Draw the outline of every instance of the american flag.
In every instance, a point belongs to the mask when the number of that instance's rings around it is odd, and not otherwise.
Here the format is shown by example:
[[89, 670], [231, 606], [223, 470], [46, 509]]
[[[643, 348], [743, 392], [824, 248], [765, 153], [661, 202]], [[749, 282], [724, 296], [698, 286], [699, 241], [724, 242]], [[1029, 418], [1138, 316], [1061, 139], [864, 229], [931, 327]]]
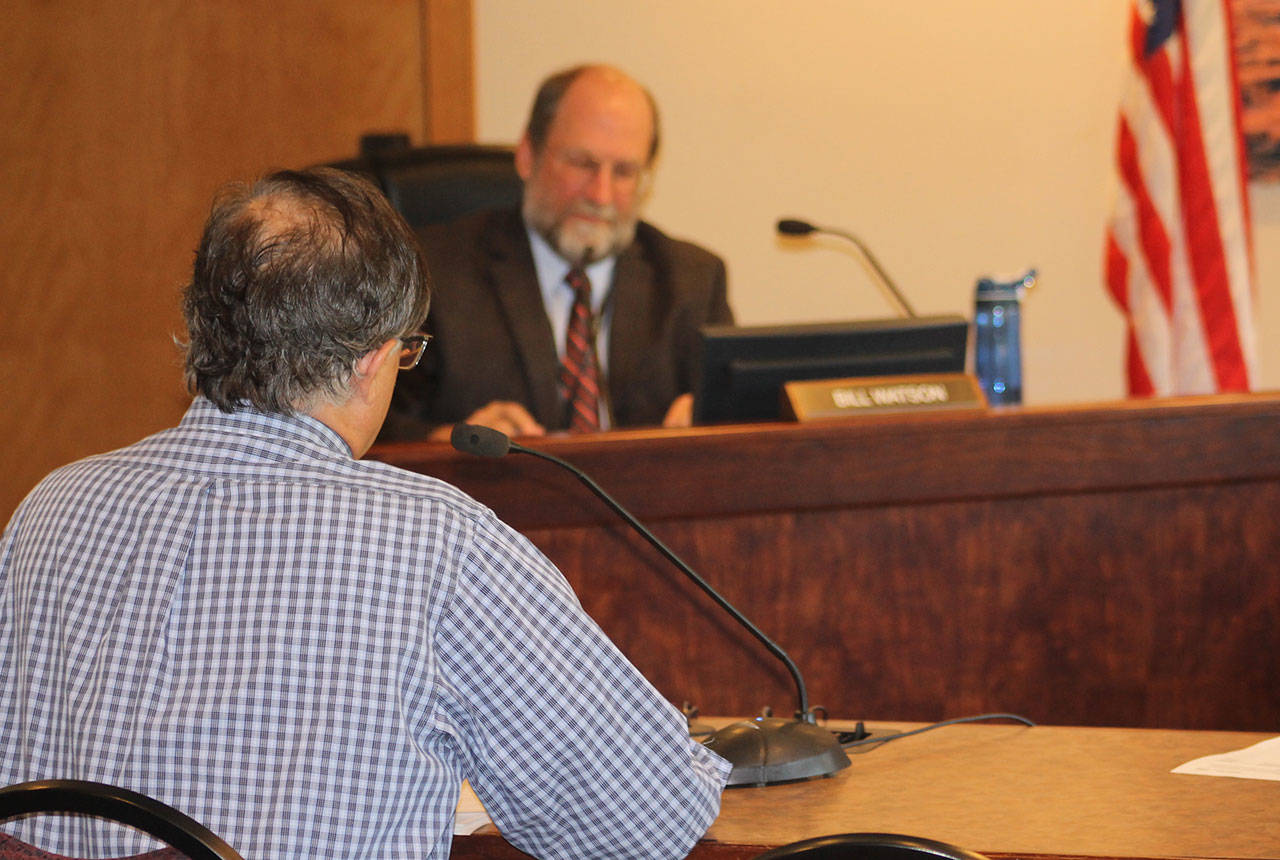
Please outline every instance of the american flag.
[[1128, 385], [1131, 396], [1246, 391], [1256, 378], [1256, 340], [1253, 327], [1253, 267], [1247, 189], [1230, 11], [1227, 0], [1135, 0], [1130, 6], [1130, 81], [1121, 107], [1117, 133], [1118, 196], [1107, 234], [1105, 267], [1107, 288], [1128, 319]]

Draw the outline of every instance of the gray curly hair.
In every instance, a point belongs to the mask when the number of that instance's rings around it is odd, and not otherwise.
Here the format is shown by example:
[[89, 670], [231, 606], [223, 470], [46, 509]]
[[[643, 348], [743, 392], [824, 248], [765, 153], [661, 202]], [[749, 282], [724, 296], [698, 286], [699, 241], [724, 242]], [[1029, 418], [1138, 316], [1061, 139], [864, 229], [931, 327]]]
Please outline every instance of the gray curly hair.
[[190, 391], [204, 395], [227, 413], [249, 405], [264, 412], [290, 414], [319, 398], [338, 400], [346, 396], [357, 359], [392, 338], [411, 333], [425, 321], [429, 300], [429, 276], [411, 230], [377, 187], [356, 175], [328, 168], [273, 172], [251, 185], [229, 185], [215, 202], [196, 255], [192, 278], [184, 290], [183, 309], [190, 338], [185, 348], [185, 375]]

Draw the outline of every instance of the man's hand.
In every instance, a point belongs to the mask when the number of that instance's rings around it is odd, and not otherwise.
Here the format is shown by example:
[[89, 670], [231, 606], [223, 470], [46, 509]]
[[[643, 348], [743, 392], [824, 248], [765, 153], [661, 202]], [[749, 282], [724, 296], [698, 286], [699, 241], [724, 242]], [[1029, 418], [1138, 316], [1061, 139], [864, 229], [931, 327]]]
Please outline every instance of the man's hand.
[[[493, 401], [472, 413], [464, 423], [482, 425], [499, 431], [509, 436], [538, 436], [545, 435], [545, 430], [520, 403], [509, 401]], [[429, 439], [440, 441], [448, 441], [452, 431], [452, 424], [435, 428], [430, 434]]]
[[663, 427], [674, 428], [684, 428], [692, 426], [693, 400], [693, 393], [684, 393], [675, 398], [669, 407], [663, 421]]

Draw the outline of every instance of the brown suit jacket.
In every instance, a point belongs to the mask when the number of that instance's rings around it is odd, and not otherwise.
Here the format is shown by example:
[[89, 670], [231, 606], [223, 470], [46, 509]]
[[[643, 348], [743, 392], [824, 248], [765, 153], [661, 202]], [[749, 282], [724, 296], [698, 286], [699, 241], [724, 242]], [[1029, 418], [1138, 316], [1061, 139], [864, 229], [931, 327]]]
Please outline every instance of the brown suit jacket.
[[[422, 230], [419, 235], [431, 275], [433, 295], [426, 328], [435, 336], [417, 370], [401, 373], [381, 441], [420, 438], [433, 426], [461, 421], [478, 408], [494, 400], [520, 401], [549, 431], [566, 427], [566, 410], [557, 390], [559, 364], [551, 327], [544, 309], [528, 239], [518, 210], [486, 211]], [[693, 388], [700, 326], [731, 323], [724, 262], [696, 245], [670, 238], [651, 225], [640, 222], [634, 243], [617, 257], [611, 299], [613, 306], [607, 387], [615, 427], [659, 425], [672, 400]]]

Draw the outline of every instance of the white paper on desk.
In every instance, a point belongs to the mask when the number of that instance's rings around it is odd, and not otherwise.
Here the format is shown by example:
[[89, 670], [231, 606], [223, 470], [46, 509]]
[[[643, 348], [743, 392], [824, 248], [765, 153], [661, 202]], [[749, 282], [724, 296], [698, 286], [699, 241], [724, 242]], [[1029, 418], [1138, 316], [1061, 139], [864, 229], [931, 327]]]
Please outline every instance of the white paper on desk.
[[485, 825], [492, 822], [477, 796], [467, 781], [463, 781], [455, 814], [454, 835], [469, 835]]
[[1240, 750], [1198, 758], [1174, 768], [1173, 773], [1191, 774], [1280, 781], [1280, 737], [1266, 740]]

